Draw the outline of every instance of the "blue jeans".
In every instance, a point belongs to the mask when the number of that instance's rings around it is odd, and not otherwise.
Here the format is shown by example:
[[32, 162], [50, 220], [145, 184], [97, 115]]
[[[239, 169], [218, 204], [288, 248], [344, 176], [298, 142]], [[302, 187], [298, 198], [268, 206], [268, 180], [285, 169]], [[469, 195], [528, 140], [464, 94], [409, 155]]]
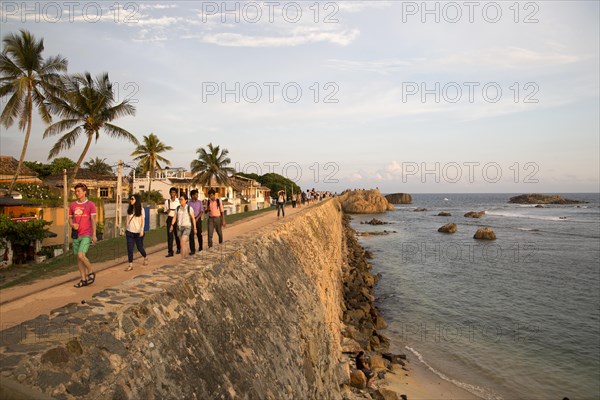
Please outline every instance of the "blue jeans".
[[284, 207], [285, 203], [279, 203], [278, 201], [277, 206], [277, 215], [279, 218], [280, 212], [281, 209], [282, 216], [286, 216], [285, 215]]
[[138, 250], [145, 259], [147, 255], [143, 245], [143, 237], [140, 237], [140, 233], [133, 233], [129, 231], [126, 231], [127, 248], [128, 254], [128, 259], [129, 263], [132, 263], [133, 259], [134, 243]]

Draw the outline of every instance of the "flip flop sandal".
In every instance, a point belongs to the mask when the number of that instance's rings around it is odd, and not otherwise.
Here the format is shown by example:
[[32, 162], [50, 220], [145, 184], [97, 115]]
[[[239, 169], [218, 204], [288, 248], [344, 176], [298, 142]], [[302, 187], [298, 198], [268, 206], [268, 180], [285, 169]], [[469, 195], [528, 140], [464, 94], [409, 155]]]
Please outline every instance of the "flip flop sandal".
[[92, 273], [88, 274], [87, 285], [89, 285], [95, 282], [95, 279], [96, 275], [93, 271]]
[[76, 288], [81, 288], [88, 285], [88, 284], [87, 280], [81, 280], [76, 284], [73, 286]]

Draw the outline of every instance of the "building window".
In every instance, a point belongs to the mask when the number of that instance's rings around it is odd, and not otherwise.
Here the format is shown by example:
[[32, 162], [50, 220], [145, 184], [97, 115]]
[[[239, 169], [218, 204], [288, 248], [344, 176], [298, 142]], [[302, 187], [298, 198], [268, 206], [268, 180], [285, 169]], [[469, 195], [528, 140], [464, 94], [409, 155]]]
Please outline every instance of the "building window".
[[101, 199], [103, 197], [108, 197], [109, 193], [109, 188], [100, 188], [100, 195]]

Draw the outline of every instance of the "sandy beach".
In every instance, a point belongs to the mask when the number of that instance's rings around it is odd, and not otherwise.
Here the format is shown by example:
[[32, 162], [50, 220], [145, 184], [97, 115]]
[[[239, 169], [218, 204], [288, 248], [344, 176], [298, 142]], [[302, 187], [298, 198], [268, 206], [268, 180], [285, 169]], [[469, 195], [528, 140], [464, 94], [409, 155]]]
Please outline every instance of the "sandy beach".
[[410, 361], [407, 365], [409, 372], [399, 368], [394, 368], [394, 372], [386, 374], [386, 378], [380, 382], [379, 386], [384, 387], [397, 393], [406, 395], [409, 400], [415, 400], [451, 399], [456, 400], [475, 400], [481, 398], [441, 378], [430, 370], [411, 355], [408, 355]]

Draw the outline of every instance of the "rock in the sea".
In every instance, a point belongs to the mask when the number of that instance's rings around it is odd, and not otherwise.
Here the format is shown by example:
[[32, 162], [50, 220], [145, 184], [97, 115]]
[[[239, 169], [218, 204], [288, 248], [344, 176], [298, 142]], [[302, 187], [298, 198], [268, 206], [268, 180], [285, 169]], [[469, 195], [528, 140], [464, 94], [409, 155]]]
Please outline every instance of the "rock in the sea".
[[445, 233], [449, 233], [451, 234], [456, 232], [457, 230], [457, 225], [454, 223], [449, 223], [444, 225], [438, 229], [438, 232]]
[[418, 212], [424, 212], [429, 210], [426, 208], [417, 208], [413, 211]]
[[464, 214], [464, 217], [479, 218], [480, 218], [485, 215], [486, 212], [484, 211], [477, 212], [471, 211]]
[[534, 207], [537, 208], [545, 208], [543, 205], [539, 204], [538, 204]]
[[524, 194], [522, 195], [516, 196], [509, 198], [509, 203], [526, 204], [575, 204], [586, 203], [583, 201], [562, 198], [561, 196], [557, 195], [530, 194]]
[[375, 225], [382, 225], [389, 224], [389, 222], [385, 222], [375, 218], [372, 218], [370, 221], [366, 222], [364, 222], [364, 224]]
[[494, 231], [490, 228], [489, 227], [486, 227], [478, 229], [473, 237], [475, 239], [490, 240], [494, 240], [496, 239], [496, 235]]
[[367, 381], [366, 377], [362, 371], [358, 370], [354, 370], [350, 375], [350, 385], [355, 388], [362, 389], [366, 388]]
[[383, 236], [388, 235], [392, 233], [397, 233], [397, 231], [389, 231], [385, 230], [381, 232], [356, 232], [357, 236]]
[[442, 211], [443, 212], [438, 213], [437, 216], [442, 216], [447, 217], [451, 216], [451, 213]]
[[346, 192], [339, 196], [338, 199], [342, 206], [343, 211], [347, 213], [362, 214], [381, 213], [395, 209], [393, 205], [387, 201], [387, 199], [381, 194], [379, 190], [355, 190]]
[[396, 193], [394, 194], [389, 194], [385, 196], [388, 201], [389, 202], [393, 204], [411, 204], [412, 202], [412, 197], [410, 194], [404, 193]]

